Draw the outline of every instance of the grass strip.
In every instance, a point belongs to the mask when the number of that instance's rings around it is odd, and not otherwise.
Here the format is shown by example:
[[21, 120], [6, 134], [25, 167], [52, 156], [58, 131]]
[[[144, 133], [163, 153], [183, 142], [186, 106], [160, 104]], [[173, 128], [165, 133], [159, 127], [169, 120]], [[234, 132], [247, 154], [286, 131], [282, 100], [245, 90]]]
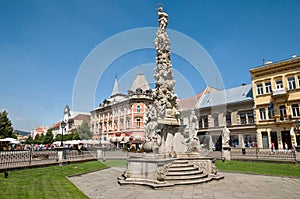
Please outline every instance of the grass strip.
[[74, 175], [96, 170], [107, 168], [107, 166], [99, 161], [90, 161], [92, 162], [77, 163], [73, 163], [69, 165], [65, 166], [52, 166], [40, 168], [11, 171], [9, 173], [9, 178], [3, 178], [5, 177], [0, 178], [0, 185], [1, 189], [0, 194], [0, 198], [6, 199], [27, 198], [41, 198], [52, 199], [69, 198], [76, 199], [87, 198], [83, 193], [66, 178], [66, 176]]
[[300, 178], [300, 167], [296, 166], [295, 164], [279, 163], [257, 162], [235, 161], [232, 160], [223, 162], [217, 159], [216, 164], [216, 165], [219, 171], [223, 171], [238, 172], [242, 173], [259, 174], [268, 175], [279, 176], [292, 177], [296, 177]]

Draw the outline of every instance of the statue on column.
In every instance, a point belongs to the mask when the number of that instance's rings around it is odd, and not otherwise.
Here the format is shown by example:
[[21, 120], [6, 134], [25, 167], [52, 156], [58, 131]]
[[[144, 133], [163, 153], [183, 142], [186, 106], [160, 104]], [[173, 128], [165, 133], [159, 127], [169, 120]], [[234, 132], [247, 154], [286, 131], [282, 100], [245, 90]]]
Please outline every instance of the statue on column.
[[158, 122], [157, 120], [158, 118], [157, 108], [155, 106], [151, 106], [148, 114], [146, 118], [145, 125], [146, 139], [144, 144], [144, 148], [145, 152], [151, 152], [158, 153], [159, 151], [159, 147], [161, 144], [161, 136], [159, 135]]
[[191, 135], [193, 136], [197, 136], [197, 134], [199, 126], [198, 118], [197, 117], [194, 110], [192, 110], [191, 113], [189, 120], [189, 133], [190, 137]]
[[222, 131], [222, 147], [230, 147], [229, 144], [230, 136], [230, 132], [229, 130], [225, 125]]
[[200, 145], [198, 135], [197, 137], [198, 131], [198, 119], [196, 115], [194, 110], [192, 110], [189, 119], [189, 137], [186, 141], [186, 143], [182, 143], [188, 146], [187, 151], [188, 152], [200, 152]]

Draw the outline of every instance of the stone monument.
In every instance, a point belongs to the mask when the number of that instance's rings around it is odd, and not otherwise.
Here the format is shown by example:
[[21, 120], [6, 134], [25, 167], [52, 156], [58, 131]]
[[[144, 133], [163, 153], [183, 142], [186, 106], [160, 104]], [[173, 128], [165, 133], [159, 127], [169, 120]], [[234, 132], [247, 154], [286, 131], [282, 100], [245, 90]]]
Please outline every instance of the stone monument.
[[229, 130], [225, 125], [222, 131], [222, 158], [225, 158], [225, 160], [230, 160], [231, 158], [230, 159], [231, 155], [230, 157], [231, 148], [229, 144], [230, 136], [230, 132]]
[[197, 136], [198, 128], [198, 121], [194, 111], [191, 112], [190, 121], [190, 131], [188, 140], [184, 139], [184, 131], [186, 125], [180, 125], [180, 114], [178, 110], [177, 97], [174, 92], [175, 88], [175, 83], [170, 56], [170, 41], [167, 32], [168, 18], [168, 14], [164, 12], [162, 6], [158, 10], [158, 19], [159, 25], [154, 42], [156, 51], [156, 67], [154, 70], [154, 78], [156, 81], [156, 86], [152, 93], [154, 102], [149, 111], [145, 125], [146, 138], [143, 147], [145, 152], [140, 156], [130, 156], [127, 161], [127, 168], [118, 181], [120, 185], [127, 184], [135, 184], [148, 185], [154, 188], [173, 186], [179, 184], [192, 184], [210, 181], [210, 180], [224, 178], [217, 175], [217, 169], [214, 164], [214, 158], [206, 157], [200, 157], [200, 149], [199, 140]]

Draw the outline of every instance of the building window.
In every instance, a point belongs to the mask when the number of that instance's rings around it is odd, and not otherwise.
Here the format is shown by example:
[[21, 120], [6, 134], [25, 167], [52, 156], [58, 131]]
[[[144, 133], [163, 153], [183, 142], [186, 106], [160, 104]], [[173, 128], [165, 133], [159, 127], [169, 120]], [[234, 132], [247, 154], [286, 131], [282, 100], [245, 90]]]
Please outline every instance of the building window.
[[265, 108], [260, 108], [259, 110], [260, 120], [266, 120], [266, 115]]
[[243, 124], [247, 124], [246, 115], [245, 113], [241, 113], [240, 116], [240, 123]]
[[283, 120], [284, 120], [284, 117], [286, 117], [286, 106], [285, 105], [281, 105], [280, 107], [279, 105], [280, 119]]
[[204, 128], [208, 128], [208, 116], [205, 116], [203, 119]]
[[136, 123], [139, 128], [141, 125], [141, 118], [139, 117], [136, 118]]
[[229, 142], [230, 146], [235, 147], [239, 147], [239, 142], [238, 135], [230, 135], [230, 141]]
[[299, 105], [297, 104], [292, 104], [292, 111], [293, 117], [297, 117], [300, 116]]
[[272, 92], [271, 83], [272, 82], [266, 82], [265, 85], [265, 89], [266, 93], [271, 93]]
[[127, 119], [127, 128], [130, 128], [130, 119]]
[[226, 125], [230, 126], [231, 124], [231, 113], [227, 113], [226, 116]]
[[140, 114], [141, 109], [140, 111], [141, 108], [139, 104], [136, 109], [138, 114], [139, 112]]
[[219, 126], [218, 115], [214, 115], [213, 117], [214, 123], [214, 127], [218, 127]]
[[244, 135], [244, 147], [248, 147], [253, 148], [251, 147], [256, 147], [256, 134], [248, 134]]
[[254, 123], [254, 116], [253, 112], [249, 112], [248, 114], [247, 112], [248, 118], [248, 123], [250, 124]]
[[291, 90], [295, 89], [296, 87], [295, 82], [295, 78], [293, 77], [289, 77], [288, 80], [288, 89]]
[[262, 95], [263, 93], [263, 89], [262, 84], [257, 84], [257, 93], [258, 95]]
[[269, 106], [268, 111], [268, 115], [269, 119], [273, 119], [274, 115], [274, 109], [271, 109]]
[[276, 89], [284, 88], [283, 87], [282, 80], [276, 80]]
[[300, 74], [298, 77], [298, 88], [300, 88]]

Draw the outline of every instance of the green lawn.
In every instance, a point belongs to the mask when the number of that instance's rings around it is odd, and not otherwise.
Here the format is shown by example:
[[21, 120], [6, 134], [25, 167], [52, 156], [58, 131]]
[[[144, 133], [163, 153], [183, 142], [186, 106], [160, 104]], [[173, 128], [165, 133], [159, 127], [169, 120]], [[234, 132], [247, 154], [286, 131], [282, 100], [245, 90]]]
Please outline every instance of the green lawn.
[[[107, 160], [104, 162], [100, 161], [96, 161], [81, 163], [76, 163], [61, 167], [59, 166], [52, 166], [40, 168], [19, 170], [17, 171], [9, 171], [9, 177], [5, 179], [3, 173], [1, 173], [0, 180], [0, 199], [12, 199], [19, 198], [26, 199], [37, 198], [41, 199], [44, 198], [49, 199], [70, 198], [74, 199], [79, 198], [88, 198], [83, 194], [65, 177], [72, 175], [105, 168], [110, 167], [126, 167], [126, 161], [122, 160]], [[285, 176], [300, 177], [300, 168], [295, 166], [294, 164], [282, 164], [255, 162], [229, 161], [224, 162], [216, 161], [216, 165], [220, 171], [224, 171], [261, 174], [281, 176]]]
[[126, 160], [107, 160], [105, 161], [101, 161], [101, 163], [102, 163], [109, 167], [126, 167], [127, 165], [127, 164]]
[[57, 199], [62, 198], [73, 198], [71, 199], [80, 198], [88, 198], [78, 190], [66, 177], [70, 175], [77, 174], [99, 169], [107, 168], [107, 166], [102, 163], [98, 161], [91, 161], [93, 162], [77, 163], [72, 164], [65, 166], [52, 166], [40, 168], [20, 170], [16, 171], [9, 171], [9, 176], [5, 179], [3, 173], [1, 173], [0, 180], [0, 185], [1, 189], [0, 194], [0, 198], [6, 199], [10, 199], [20, 198], [24, 199], [29, 198], [38, 198], [40, 199], [45, 198], [49, 199], [53, 198]]
[[300, 167], [298, 167], [294, 164], [275, 163], [257, 162], [232, 161], [227, 161], [223, 162], [219, 160], [220, 161], [216, 161], [216, 165], [219, 171], [223, 171], [238, 172], [245, 173], [262, 174], [266, 175], [283, 176], [296, 177], [300, 178]]

